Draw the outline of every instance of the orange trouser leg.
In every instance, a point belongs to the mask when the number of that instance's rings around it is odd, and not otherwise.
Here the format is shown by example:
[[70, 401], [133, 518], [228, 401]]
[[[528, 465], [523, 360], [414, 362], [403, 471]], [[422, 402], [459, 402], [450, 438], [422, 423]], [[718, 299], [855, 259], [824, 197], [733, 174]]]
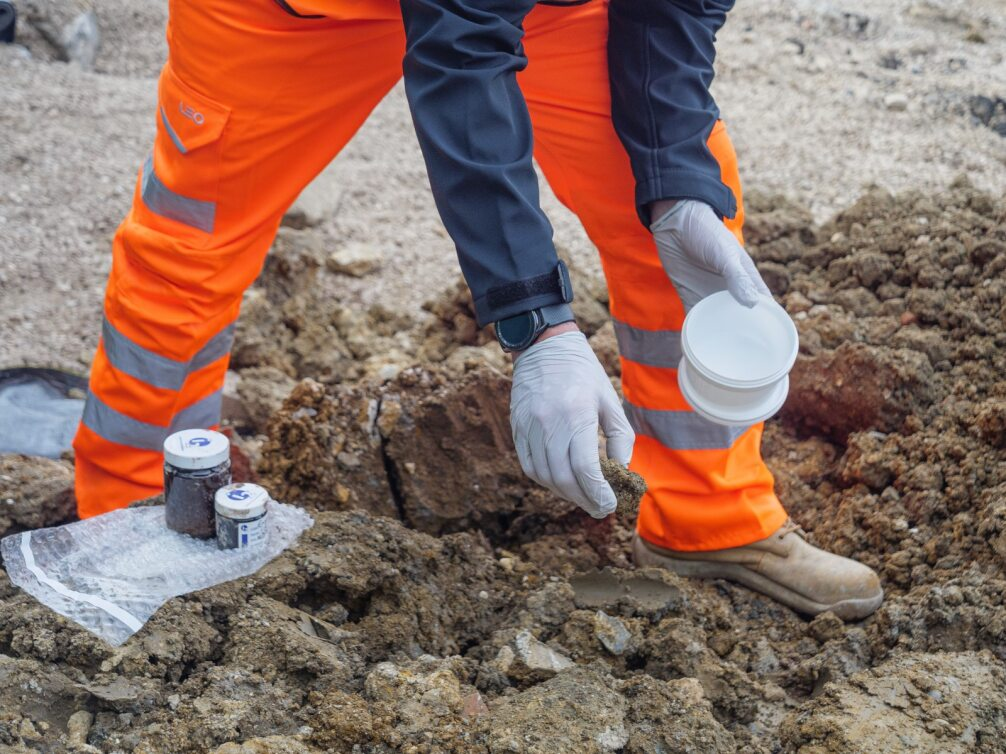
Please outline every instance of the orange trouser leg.
[[75, 440], [78, 511], [82, 518], [108, 511], [159, 491], [162, 485], [162, 441], [170, 432], [189, 427], [213, 427], [219, 420], [221, 390], [242, 293], [258, 274], [283, 213], [306, 184], [334, 157], [400, 76], [405, 37], [397, 5], [386, 1], [357, 4], [355, 18], [304, 19], [291, 16], [270, 0], [174, 0], [169, 23], [169, 60], [160, 77], [156, 140], [141, 170], [131, 211], [114, 236], [112, 268], [105, 297], [103, 332], [91, 371], [89, 399]]
[[[773, 478], [760, 457], [761, 424], [738, 433], [706, 421], [692, 411], [678, 389], [675, 368], [680, 357], [679, 333], [686, 312], [659, 260], [652, 236], [638, 221], [633, 204], [633, 180], [628, 159], [612, 127], [606, 54], [607, 2], [596, 2], [572, 8], [538, 6], [527, 19], [526, 50], [530, 63], [519, 79], [535, 126], [536, 156], [558, 197], [578, 215], [599, 251], [610, 291], [611, 309], [622, 355], [623, 383], [627, 412], [638, 434], [631, 467], [646, 478], [649, 490], [641, 506], [638, 530], [647, 540], [673, 549], [698, 550], [738, 546], [766, 537], [783, 523], [787, 515], [773, 492]], [[708, 140], [711, 150], [720, 162], [723, 180], [741, 197], [734, 150], [721, 123]], [[742, 213], [727, 224], [741, 238]]]

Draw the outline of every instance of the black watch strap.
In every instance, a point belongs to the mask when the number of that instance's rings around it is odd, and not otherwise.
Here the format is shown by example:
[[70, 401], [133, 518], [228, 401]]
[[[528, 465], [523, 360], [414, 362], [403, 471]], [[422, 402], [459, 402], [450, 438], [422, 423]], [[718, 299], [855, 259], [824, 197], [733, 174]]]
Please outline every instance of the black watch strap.
[[553, 271], [539, 276], [515, 281], [489, 289], [486, 295], [488, 306], [495, 310], [539, 296], [549, 294], [558, 294], [563, 302], [570, 303], [573, 299], [573, 292], [568, 269], [561, 259]]
[[539, 310], [542, 314], [545, 328], [576, 320], [571, 306], [568, 302], [544, 307]]

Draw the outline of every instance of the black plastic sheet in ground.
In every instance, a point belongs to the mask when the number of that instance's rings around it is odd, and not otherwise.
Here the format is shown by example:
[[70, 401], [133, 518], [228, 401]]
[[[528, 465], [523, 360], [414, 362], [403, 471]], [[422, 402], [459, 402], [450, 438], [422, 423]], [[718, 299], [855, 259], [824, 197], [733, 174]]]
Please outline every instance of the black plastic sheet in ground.
[[8, 0], [0, 0], [0, 43], [13, 43], [15, 40], [16, 14], [16, 10], [12, 2]]
[[0, 453], [18, 453], [56, 458], [69, 449], [84, 406], [83, 396], [86, 389], [86, 381], [83, 377], [52, 369], [30, 368], [0, 369]]

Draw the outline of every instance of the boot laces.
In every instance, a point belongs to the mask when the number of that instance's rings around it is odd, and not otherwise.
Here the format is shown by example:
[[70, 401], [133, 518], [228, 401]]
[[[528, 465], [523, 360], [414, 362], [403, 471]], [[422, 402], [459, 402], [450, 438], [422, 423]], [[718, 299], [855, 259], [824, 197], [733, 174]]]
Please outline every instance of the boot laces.
[[801, 539], [808, 540], [808, 535], [804, 530], [789, 517], [784, 524], [780, 527], [778, 535], [781, 540], [783, 538], [790, 533], [796, 533]]

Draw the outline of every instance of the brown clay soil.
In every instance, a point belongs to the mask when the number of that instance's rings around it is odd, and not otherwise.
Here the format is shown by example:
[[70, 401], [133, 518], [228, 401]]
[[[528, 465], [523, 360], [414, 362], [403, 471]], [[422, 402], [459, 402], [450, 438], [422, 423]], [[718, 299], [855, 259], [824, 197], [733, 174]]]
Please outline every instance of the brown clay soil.
[[[126, 645], [114, 650], [0, 580], [0, 752], [392, 753], [656, 754], [660, 752], [798, 752], [803, 753], [1006, 752], [1006, 204], [959, 182], [940, 196], [869, 194], [821, 227], [801, 207], [770, 197], [751, 198], [748, 243], [771, 287], [797, 321], [803, 343], [785, 412], [766, 429], [765, 451], [788, 509], [815, 542], [877, 568], [887, 591], [886, 603], [870, 620], [847, 626], [828, 613], [809, 621], [743, 588], [631, 569], [624, 516], [596, 522], [526, 481], [511, 451], [507, 413], [508, 364], [475, 326], [462, 289], [453, 288], [428, 307], [437, 321], [418, 325], [387, 309], [341, 309], [316, 292], [323, 256], [300, 231], [285, 229], [244, 314], [229, 392], [228, 414], [252, 473], [280, 499], [314, 509], [317, 521], [295, 546], [253, 576], [168, 602]], [[66, 520], [70, 463], [0, 458], [0, 532]], [[618, 382], [602, 284], [581, 279], [580, 316]]]

